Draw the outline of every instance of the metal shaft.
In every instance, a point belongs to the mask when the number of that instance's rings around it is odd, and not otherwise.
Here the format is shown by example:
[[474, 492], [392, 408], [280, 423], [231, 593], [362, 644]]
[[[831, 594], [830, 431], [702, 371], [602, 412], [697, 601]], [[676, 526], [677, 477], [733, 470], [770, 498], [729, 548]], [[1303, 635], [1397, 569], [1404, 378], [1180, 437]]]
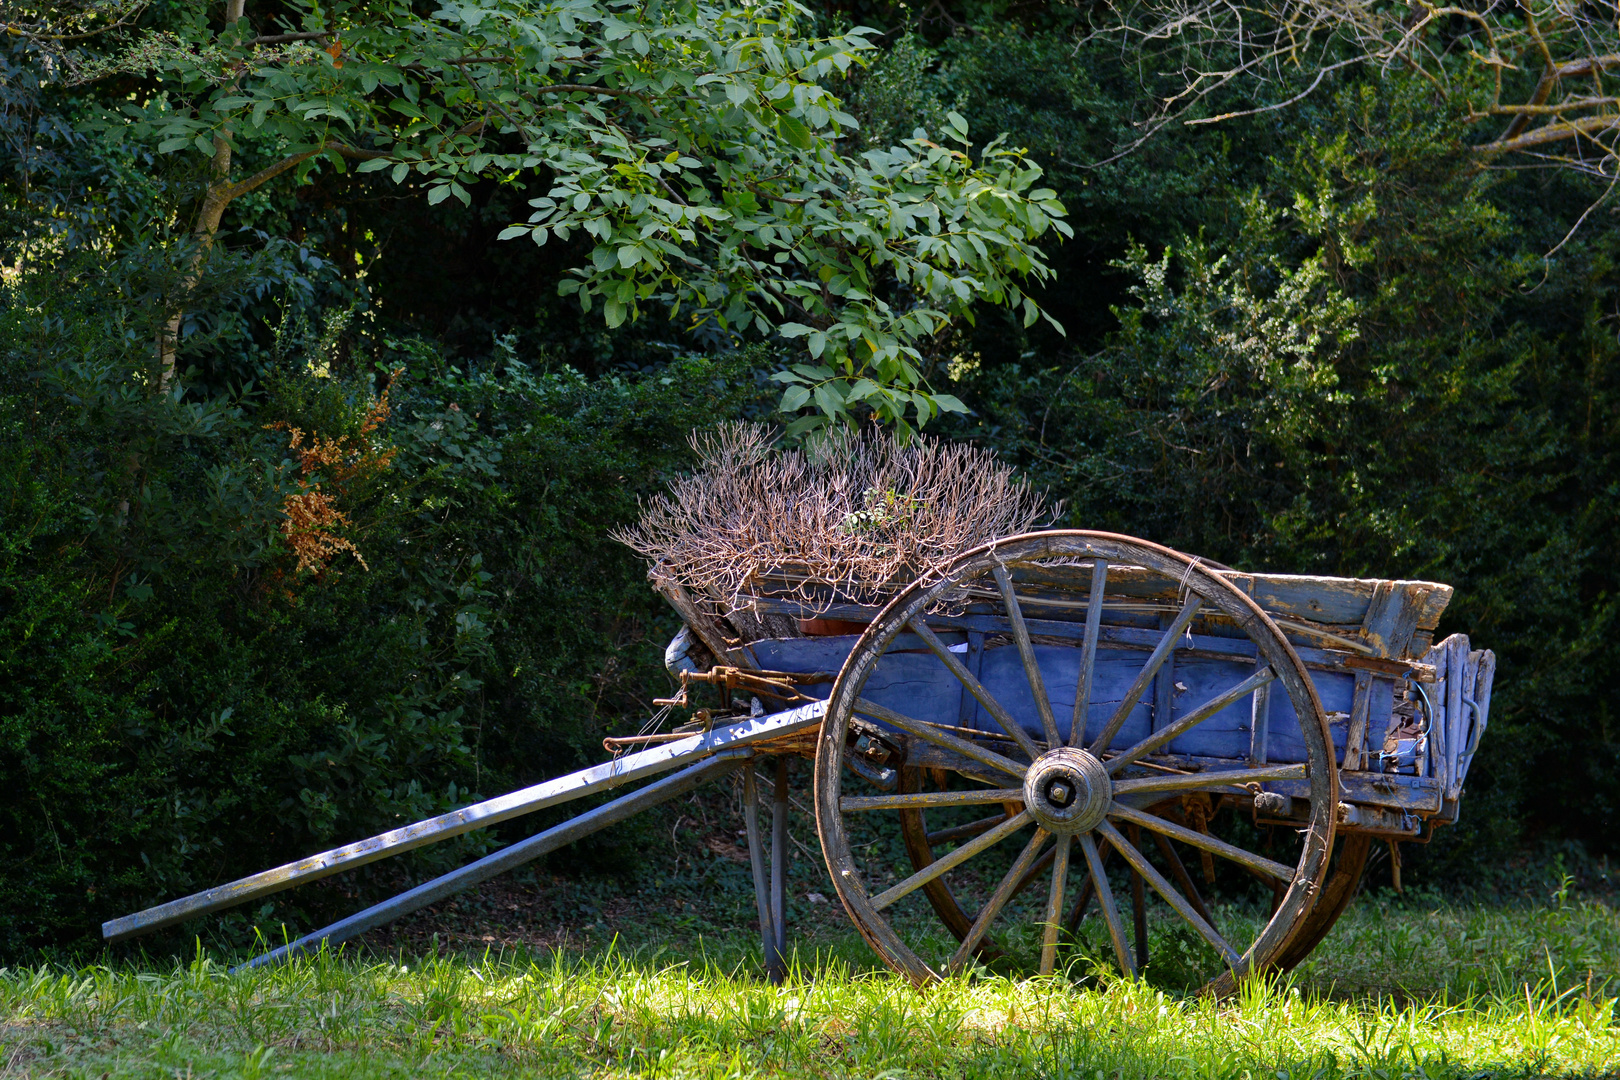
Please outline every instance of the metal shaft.
[[323, 943], [333, 944], [345, 941], [452, 895], [623, 820], [643, 810], [683, 794], [705, 782], [732, 771], [749, 759], [751, 751], [734, 750], [697, 764], [476, 861], [238, 966], [235, 971], [276, 963], [319, 947]]
[[817, 725], [827, 706], [820, 701], [775, 714], [746, 720], [605, 763], [247, 877], [104, 923], [103, 936], [112, 943], [171, 925], [430, 844], [699, 760], [721, 751]]

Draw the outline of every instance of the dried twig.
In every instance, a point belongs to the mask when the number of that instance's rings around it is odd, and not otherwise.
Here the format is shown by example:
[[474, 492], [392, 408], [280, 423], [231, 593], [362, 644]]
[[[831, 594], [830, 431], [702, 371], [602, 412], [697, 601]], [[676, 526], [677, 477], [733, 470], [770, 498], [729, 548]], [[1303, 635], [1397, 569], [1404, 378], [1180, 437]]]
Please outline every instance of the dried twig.
[[839, 431], [803, 448], [779, 449], [763, 425], [729, 424], [692, 437], [700, 468], [673, 483], [669, 492], [646, 505], [638, 523], [614, 536], [649, 559], [658, 573], [672, 576], [718, 616], [748, 609], [750, 597], [767, 594], [797, 600], [811, 610], [824, 610], [829, 602], [875, 603], [913, 580], [926, 579], [961, 552], [992, 539], [1028, 531], [1061, 512], [985, 449], [920, 437], [902, 445], [889, 433], [857, 435]]

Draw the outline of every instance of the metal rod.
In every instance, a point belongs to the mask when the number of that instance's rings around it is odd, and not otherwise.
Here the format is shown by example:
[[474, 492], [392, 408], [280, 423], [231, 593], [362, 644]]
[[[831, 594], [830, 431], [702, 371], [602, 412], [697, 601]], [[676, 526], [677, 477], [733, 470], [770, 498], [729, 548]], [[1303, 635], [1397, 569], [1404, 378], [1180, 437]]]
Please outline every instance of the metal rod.
[[236, 967], [233, 972], [277, 963], [327, 944], [342, 942], [478, 884], [686, 792], [733, 770], [753, 755], [749, 750], [731, 750], [696, 764], [465, 866], [432, 880]]
[[931, 846], [978, 835], [1003, 821], [1008, 815], [1004, 813], [987, 817], [971, 822], [925, 833], [925, 841]]
[[[1141, 871], [1132, 862], [1131, 879], [1131, 896], [1133, 908], [1133, 938], [1135, 949], [1135, 962], [1138, 970], [1145, 970], [1149, 961], [1149, 950], [1144, 883]], [[1135, 825], [1130, 825], [1131, 834], [1136, 843], [1139, 844], [1139, 831]], [[1131, 863], [1130, 857], [1126, 855], [1127, 862]]]
[[1195, 790], [1244, 785], [1251, 782], [1307, 778], [1309, 765], [1299, 763], [1252, 769], [1237, 769], [1226, 771], [1208, 771], [1178, 775], [1153, 776], [1115, 781], [1113, 786], [1116, 797], [1140, 793], [1182, 790]]
[[636, 753], [313, 856], [103, 923], [103, 935], [111, 943], [139, 935], [398, 854], [684, 765], [721, 751], [819, 725], [827, 703], [819, 701], [771, 715], [744, 720], [664, 746]]
[[1163, 858], [1169, 867], [1175, 882], [1193, 908], [1212, 927], [1218, 930], [1216, 921], [1208, 909], [1185, 867], [1168, 839], [1162, 834], [1155, 831], [1151, 834]]

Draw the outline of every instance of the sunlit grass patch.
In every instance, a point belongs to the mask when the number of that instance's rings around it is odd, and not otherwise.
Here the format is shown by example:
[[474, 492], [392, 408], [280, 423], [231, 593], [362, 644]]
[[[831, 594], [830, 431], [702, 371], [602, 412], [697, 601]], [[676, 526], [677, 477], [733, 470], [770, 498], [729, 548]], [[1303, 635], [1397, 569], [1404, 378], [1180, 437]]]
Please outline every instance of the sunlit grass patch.
[[1068, 977], [1018, 982], [980, 973], [957, 978], [922, 993], [870, 964], [851, 939], [826, 940], [801, 948], [786, 986], [770, 986], [742, 942], [705, 943], [681, 955], [649, 946], [611, 946], [586, 952], [381, 959], [324, 954], [278, 968], [235, 974], [211, 956], [163, 968], [9, 969], [0, 974], [0, 1069], [15, 1075], [144, 1077], [397, 1076], [744, 1076], [1363, 1077], [1620, 1076], [1620, 1034], [1615, 997], [1620, 988], [1620, 930], [1614, 909], [1593, 902], [1535, 909], [1372, 903], [1355, 909], [1294, 979], [1251, 979], [1236, 997], [1221, 1002], [1073, 966]]

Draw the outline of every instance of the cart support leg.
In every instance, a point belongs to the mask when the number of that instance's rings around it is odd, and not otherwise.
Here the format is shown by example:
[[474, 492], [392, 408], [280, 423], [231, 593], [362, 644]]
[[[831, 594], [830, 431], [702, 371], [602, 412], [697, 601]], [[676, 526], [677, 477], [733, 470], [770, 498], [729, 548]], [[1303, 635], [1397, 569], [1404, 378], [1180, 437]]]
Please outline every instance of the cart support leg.
[[769, 975], [775, 980], [774, 966], [772, 961], [777, 939], [772, 917], [771, 888], [767, 873], [763, 838], [760, 831], [758, 782], [752, 762], [743, 768], [746, 831], [762, 944], [762, 955]]
[[[1141, 875], [1133, 869], [1131, 873], [1131, 894], [1133, 906], [1133, 934], [1136, 958], [1136, 965], [1138, 973], [1145, 970], [1149, 960], [1148, 937], [1146, 914], [1144, 881]], [[1129, 839], [1134, 847], [1141, 851], [1141, 839], [1139, 826], [1132, 824], [1128, 830]]]
[[773, 982], [779, 984], [786, 979], [786, 872], [788, 857], [788, 841], [789, 757], [782, 755], [775, 758], [775, 781], [772, 811], [771, 876], [771, 909], [774, 940], [766, 955], [768, 972]]

